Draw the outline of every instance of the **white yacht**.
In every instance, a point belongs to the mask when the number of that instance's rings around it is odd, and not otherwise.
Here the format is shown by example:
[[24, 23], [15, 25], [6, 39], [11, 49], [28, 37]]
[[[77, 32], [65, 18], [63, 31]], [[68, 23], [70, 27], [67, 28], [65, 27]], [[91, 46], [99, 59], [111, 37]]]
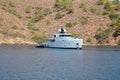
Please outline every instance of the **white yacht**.
[[58, 34], [54, 34], [53, 37], [48, 39], [48, 42], [45, 42], [39, 45], [38, 47], [43, 47], [54, 48], [58, 48], [71, 49], [82, 49], [83, 39], [79, 38], [76, 38], [72, 37], [72, 35], [68, 33], [66, 33], [66, 30], [62, 28], [60, 29], [59, 30], [60, 33]]

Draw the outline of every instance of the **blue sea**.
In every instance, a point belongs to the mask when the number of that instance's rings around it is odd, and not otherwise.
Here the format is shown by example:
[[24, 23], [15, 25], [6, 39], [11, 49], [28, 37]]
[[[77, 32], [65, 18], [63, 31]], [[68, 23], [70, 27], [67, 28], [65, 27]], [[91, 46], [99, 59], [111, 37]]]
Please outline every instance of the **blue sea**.
[[100, 47], [90, 46], [83, 46], [83, 48], [82, 50], [74, 49], [63, 49], [43, 48], [35, 48], [34, 46], [26, 45], [0, 45], [0, 80], [120, 80], [120, 47], [98, 46]]

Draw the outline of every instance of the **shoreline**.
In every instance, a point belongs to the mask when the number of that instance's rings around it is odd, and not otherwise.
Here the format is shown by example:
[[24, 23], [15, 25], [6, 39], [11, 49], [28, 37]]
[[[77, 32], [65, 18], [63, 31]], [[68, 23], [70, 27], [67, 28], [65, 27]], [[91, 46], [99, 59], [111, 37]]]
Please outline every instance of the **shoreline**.
[[[36, 46], [40, 43], [0, 43], [0, 45], [25, 45]], [[98, 45], [90, 44], [84, 44], [82, 45], [87, 47], [91, 46], [95, 47], [96, 45], [96, 47], [109, 46], [113, 47], [116, 46], [120, 46], [120, 45], [117, 45], [113, 44], [115, 45], [103, 44], [96, 44]]]

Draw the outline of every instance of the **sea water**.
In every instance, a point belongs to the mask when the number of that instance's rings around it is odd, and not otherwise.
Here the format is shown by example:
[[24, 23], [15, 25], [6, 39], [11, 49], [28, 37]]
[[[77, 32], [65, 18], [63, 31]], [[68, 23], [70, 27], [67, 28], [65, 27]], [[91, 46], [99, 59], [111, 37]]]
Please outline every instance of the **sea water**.
[[39, 48], [35, 48], [34, 46], [24, 45], [0, 45], [0, 80], [120, 80], [120, 47], [109, 47], [105, 46], [101, 47], [91, 47], [93, 46], [85, 47], [84, 48], [84, 45], [82, 50], [74, 49], [67, 49]]

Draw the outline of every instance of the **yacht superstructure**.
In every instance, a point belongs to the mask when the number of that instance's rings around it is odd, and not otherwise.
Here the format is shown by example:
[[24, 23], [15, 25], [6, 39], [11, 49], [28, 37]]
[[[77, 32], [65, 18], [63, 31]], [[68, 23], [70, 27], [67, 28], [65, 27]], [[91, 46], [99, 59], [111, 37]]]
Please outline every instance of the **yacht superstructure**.
[[72, 49], [82, 49], [83, 39], [79, 38], [77, 38], [71, 37], [73, 36], [69, 33], [66, 33], [66, 30], [62, 28], [60, 29], [59, 30], [60, 33], [58, 34], [54, 34], [53, 37], [48, 39], [48, 42], [45, 42], [41, 44], [39, 45], [43, 47], [54, 48], [59, 48]]

